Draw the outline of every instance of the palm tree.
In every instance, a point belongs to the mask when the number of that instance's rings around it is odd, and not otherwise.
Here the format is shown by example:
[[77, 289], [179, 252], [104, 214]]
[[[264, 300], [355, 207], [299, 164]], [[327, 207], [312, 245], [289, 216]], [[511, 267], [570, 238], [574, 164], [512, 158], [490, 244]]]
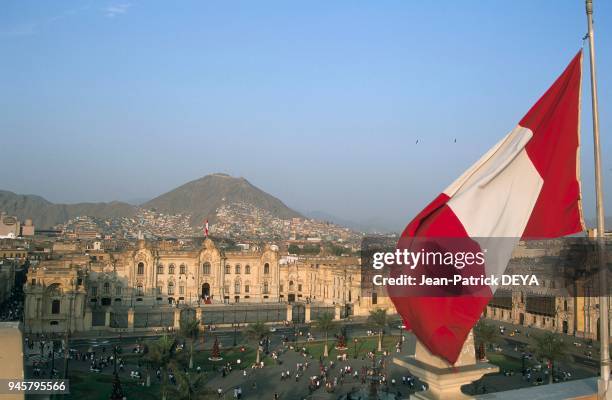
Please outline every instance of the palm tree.
[[497, 337], [497, 331], [495, 327], [487, 323], [482, 319], [474, 326], [474, 334], [475, 338], [479, 344], [479, 359], [482, 360], [486, 358], [486, 347], [495, 341]]
[[180, 321], [180, 332], [181, 336], [190, 340], [190, 348], [189, 369], [193, 369], [193, 353], [194, 343], [197, 338], [199, 333], [199, 329], [200, 321], [195, 319], [188, 320], [184, 319]]
[[146, 358], [149, 363], [161, 369], [162, 375], [162, 381], [161, 385], [162, 389], [162, 400], [166, 400], [168, 368], [175, 355], [175, 339], [169, 336], [165, 335], [161, 337], [150, 346]]
[[382, 341], [384, 329], [387, 324], [387, 313], [386, 309], [376, 309], [370, 311], [370, 315], [368, 317], [368, 324], [369, 324], [378, 330], [378, 351], [381, 352], [382, 350]]
[[565, 359], [567, 356], [567, 348], [562, 338], [558, 335], [551, 332], [547, 332], [541, 335], [534, 336], [534, 340], [533, 349], [537, 357], [545, 359], [549, 361], [551, 366], [551, 370], [549, 376], [549, 383], [553, 383], [553, 374], [555, 361], [559, 361]]
[[178, 365], [175, 369], [175, 375], [177, 382], [177, 386], [172, 391], [173, 400], [198, 400], [211, 398], [211, 392], [205, 387], [204, 374], [189, 372], [182, 372]]
[[253, 324], [249, 324], [244, 332], [246, 337], [250, 340], [256, 342], [257, 347], [256, 358], [256, 363], [260, 363], [260, 348], [259, 343], [262, 337], [270, 331], [263, 323], [259, 321]]
[[335, 331], [336, 327], [336, 324], [331, 313], [327, 312], [325, 313], [319, 314], [315, 321], [315, 325], [320, 331], [324, 333], [325, 339], [324, 351], [323, 356], [327, 358], [329, 354], [328, 347], [328, 337], [329, 333]]

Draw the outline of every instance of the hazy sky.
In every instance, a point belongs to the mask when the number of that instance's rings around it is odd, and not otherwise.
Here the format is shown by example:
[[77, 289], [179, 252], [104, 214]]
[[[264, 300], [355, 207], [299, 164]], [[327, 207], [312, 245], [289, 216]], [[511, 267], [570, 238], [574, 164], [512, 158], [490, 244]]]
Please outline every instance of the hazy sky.
[[[0, 15], [0, 132], [2, 152], [0, 188], [17, 192], [39, 194], [54, 202], [129, 200], [154, 197], [185, 182], [215, 171], [244, 177], [298, 210], [320, 210], [355, 221], [379, 220], [400, 227], [513, 127], [579, 50], [586, 27], [584, 1], [309, 1], [168, 1], [88, 2], [3, 0]], [[595, 0], [601, 122], [607, 214], [612, 214], [612, 3]], [[588, 63], [586, 57], [583, 94], [583, 191], [587, 218], [594, 215], [593, 174]]]

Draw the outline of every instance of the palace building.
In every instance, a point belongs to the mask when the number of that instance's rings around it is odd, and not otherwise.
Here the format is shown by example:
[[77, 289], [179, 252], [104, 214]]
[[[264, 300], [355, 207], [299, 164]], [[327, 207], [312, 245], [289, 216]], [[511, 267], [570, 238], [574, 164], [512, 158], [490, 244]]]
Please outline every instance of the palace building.
[[220, 248], [209, 238], [198, 245], [164, 241], [150, 242], [140, 239], [135, 245], [113, 250], [104, 249], [100, 241], [82, 246], [57, 243], [53, 255], [30, 268], [24, 288], [25, 296], [24, 324], [27, 333], [48, 332], [81, 331], [118, 328], [176, 326], [177, 318], [171, 315], [177, 310], [188, 306], [205, 313], [209, 310], [222, 310], [226, 305], [239, 306], [245, 310], [254, 308], [279, 309], [274, 315], [281, 321], [291, 317], [291, 312], [286, 310], [288, 304], [297, 303], [318, 305], [339, 310], [336, 314], [344, 316], [366, 314], [371, 307], [383, 307], [392, 309], [391, 303], [374, 296], [362, 296], [359, 259], [354, 257], [321, 257], [303, 258], [282, 262], [276, 245], [251, 246], [230, 251]]

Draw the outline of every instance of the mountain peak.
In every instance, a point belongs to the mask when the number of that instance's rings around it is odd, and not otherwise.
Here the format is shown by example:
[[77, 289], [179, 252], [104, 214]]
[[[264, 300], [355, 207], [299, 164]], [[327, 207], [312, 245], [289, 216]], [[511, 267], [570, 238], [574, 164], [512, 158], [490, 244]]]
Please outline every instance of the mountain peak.
[[[191, 214], [190, 225], [199, 226], [205, 218], [212, 222], [216, 221], [216, 212], [221, 206], [236, 203], [245, 203], [269, 212], [274, 216], [283, 219], [302, 216], [299, 213], [289, 208], [280, 200], [256, 187], [242, 177], [233, 177], [225, 173], [214, 173], [189, 182], [140, 205], [143, 208], [153, 209], [170, 214]], [[32, 218], [38, 227], [50, 227], [64, 222], [73, 217], [86, 215], [96, 217], [132, 217], [137, 211], [138, 207], [130, 204], [121, 202], [99, 203], [55, 204], [35, 195], [22, 195], [0, 190], [0, 211], [4, 211], [21, 219]]]
[[160, 211], [173, 214], [182, 213], [188, 213], [192, 215], [191, 222], [193, 226], [200, 224], [203, 219], [215, 220], [217, 210], [222, 204], [241, 203], [247, 203], [271, 213], [275, 216], [283, 219], [302, 216], [300, 214], [289, 208], [280, 200], [256, 187], [242, 177], [234, 177], [225, 173], [214, 173], [186, 183], [143, 204], [143, 208], [153, 208]]

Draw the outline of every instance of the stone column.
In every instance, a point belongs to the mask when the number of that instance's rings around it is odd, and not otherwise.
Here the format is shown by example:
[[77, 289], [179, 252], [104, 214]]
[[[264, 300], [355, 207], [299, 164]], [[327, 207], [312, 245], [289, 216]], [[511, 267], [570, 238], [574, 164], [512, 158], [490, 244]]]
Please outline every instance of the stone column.
[[412, 374], [428, 384], [428, 390], [411, 395], [410, 399], [431, 400], [460, 399], [469, 399], [474, 398], [461, 392], [461, 387], [479, 379], [486, 374], [499, 372], [499, 368], [489, 363], [476, 361], [473, 335], [471, 331], [454, 366], [444, 360], [430, 353], [428, 349], [417, 340], [414, 356], [406, 356], [394, 357], [393, 362], [398, 365], [408, 368]]
[[334, 308], [335, 310], [334, 316], [334, 320], [340, 320], [341, 318], [341, 306], [340, 304], [336, 304]]
[[175, 308], [174, 311], [174, 325], [173, 323], [174, 330], [176, 330], [180, 329], [180, 314], [181, 310], [179, 308]]
[[85, 314], [83, 320], [83, 331], [88, 331], [92, 329], [92, 314], [91, 309], [87, 308], [86, 307]]
[[305, 323], [310, 323], [311, 321], [311, 304], [309, 303], [308, 302], [305, 306]]
[[109, 328], [110, 326], [111, 317], [111, 313], [110, 309], [107, 309], [105, 312], [105, 328]]
[[293, 305], [291, 304], [287, 304], [287, 315], [286, 319], [289, 323], [290, 322], [293, 320]]
[[134, 330], [134, 309], [130, 307], [128, 310], [127, 319], [128, 330], [129, 332], [133, 332]]
[[198, 328], [202, 333], [205, 329], [205, 327], [203, 319], [203, 310], [201, 306], [198, 306], [196, 309], [196, 314], [195, 316], [196, 320], [200, 321]]

